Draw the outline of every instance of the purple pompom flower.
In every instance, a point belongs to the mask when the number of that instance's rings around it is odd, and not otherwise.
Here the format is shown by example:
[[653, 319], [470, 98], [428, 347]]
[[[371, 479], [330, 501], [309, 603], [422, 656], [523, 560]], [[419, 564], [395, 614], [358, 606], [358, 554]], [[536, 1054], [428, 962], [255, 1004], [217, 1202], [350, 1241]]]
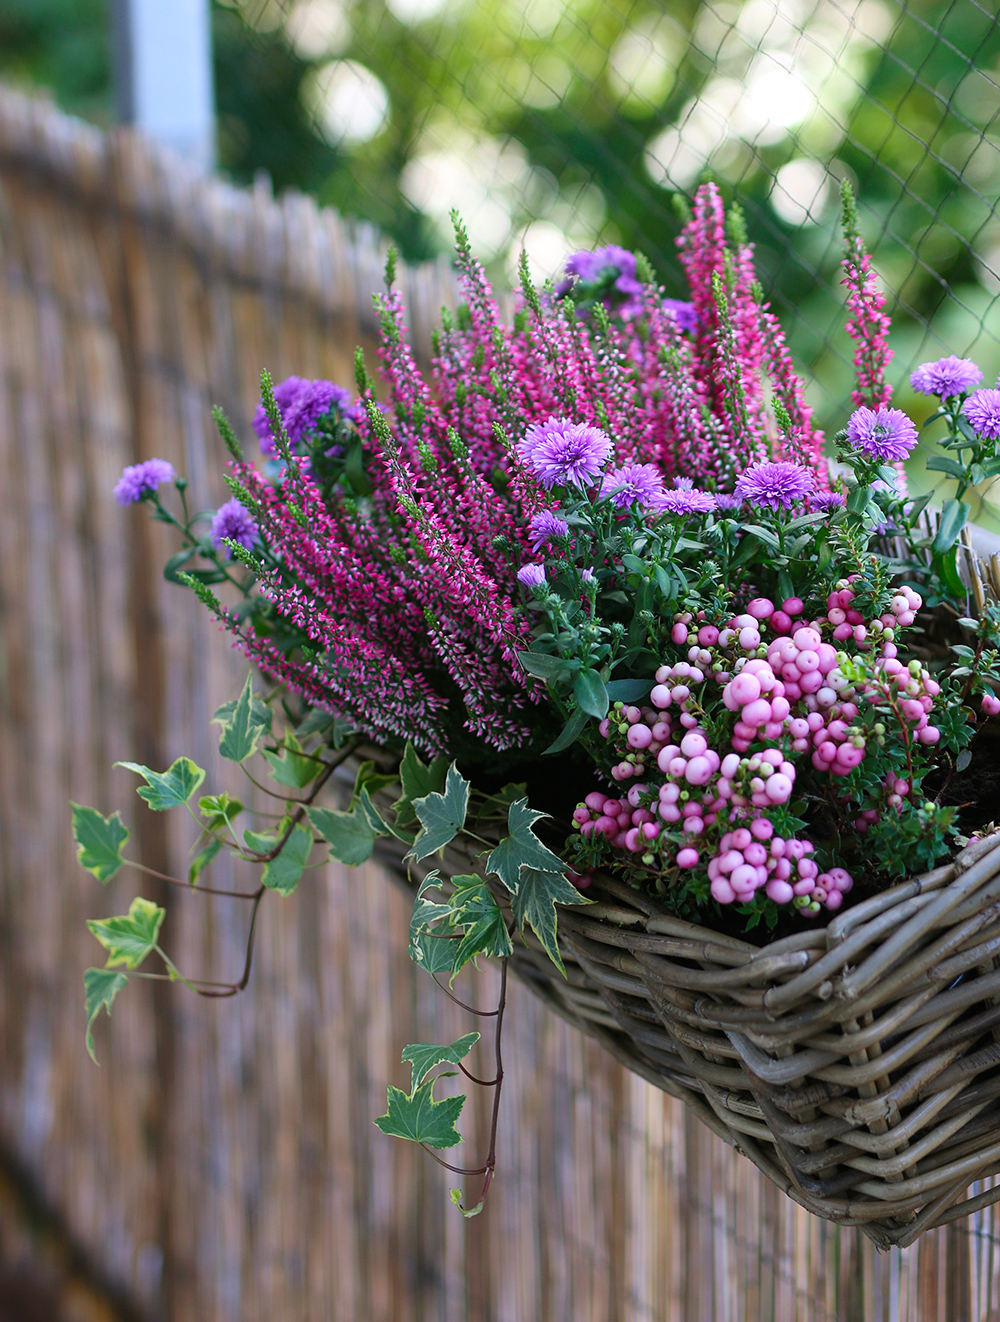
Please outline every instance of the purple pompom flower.
[[682, 517], [711, 512], [717, 508], [717, 500], [715, 496], [705, 491], [674, 486], [674, 488], [661, 491], [649, 502], [650, 509], [658, 514], [667, 514]]
[[897, 462], [906, 459], [916, 444], [918, 435], [916, 426], [903, 411], [882, 405], [876, 410], [861, 406], [852, 415], [847, 426], [847, 439], [852, 448], [882, 462]]
[[721, 513], [734, 513], [740, 509], [743, 503], [741, 498], [735, 494], [731, 493], [715, 493], [715, 498], [716, 509]]
[[793, 463], [781, 461], [760, 461], [749, 466], [741, 475], [736, 484], [735, 495], [742, 500], [757, 506], [774, 510], [782, 509], [787, 510], [812, 492], [815, 484], [814, 475], [809, 469]]
[[637, 503], [643, 506], [650, 506], [666, 494], [659, 471], [653, 464], [627, 464], [606, 473], [600, 491], [602, 497], [610, 498], [613, 504], [621, 509], [626, 509]]
[[530, 589], [544, 587], [546, 580], [545, 567], [541, 564], [526, 564], [519, 570], [516, 577], [521, 584]]
[[541, 484], [548, 490], [557, 485], [582, 486], [598, 476], [611, 454], [613, 446], [609, 437], [599, 429], [585, 424], [573, 423], [566, 419], [553, 418], [542, 424], [536, 424], [529, 428], [518, 449], [533, 469]]
[[663, 308], [672, 313], [681, 332], [688, 333], [694, 333], [698, 325], [698, 317], [693, 303], [669, 298], [663, 298], [662, 303]]
[[[234, 497], [221, 506], [214, 515], [210, 530], [210, 539], [215, 549], [219, 550], [224, 539], [230, 539], [250, 551], [257, 538], [257, 525], [243, 504]], [[231, 550], [227, 546], [226, 553], [228, 558]]]
[[[311, 380], [291, 375], [274, 388], [274, 395], [290, 445], [294, 448], [304, 435], [313, 430], [320, 419], [334, 408], [338, 409], [348, 418], [356, 420], [356, 406], [349, 392], [341, 386], [323, 379]], [[269, 420], [261, 403], [257, 408], [252, 425], [261, 442], [261, 451], [268, 456], [274, 456], [275, 448]]]
[[[608, 245], [593, 251], [581, 250], [571, 255], [566, 262], [566, 270], [569, 277], [576, 276], [582, 283], [592, 283], [600, 277], [602, 272], [610, 268], [618, 272], [614, 282], [614, 290], [625, 297], [625, 301], [617, 306], [618, 314], [629, 316], [637, 314], [641, 309], [642, 282], [637, 278], [635, 254], [617, 245]], [[568, 279], [557, 286], [557, 293], [564, 295], [572, 286], [572, 281]]]
[[969, 392], [982, 380], [982, 372], [973, 361], [950, 355], [938, 360], [920, 365], [909, 375], [912, 388], [922, 394], [936, 396], [943, 400]]
[[675, 477], [672, 484], [675, 489], [684, 490], [692, 490], [694, 487], [694, 482], [692, 478], [688, 477]]
[[542, 546], [553, 538], [567, 536], [569, 528], [567, 523], [550, 510], [543, 510], [532, 516], [529, 525], [529, 530], [532, 537], [532, 550], [537, 552]]
[[[306, 379], [293, 375], [288, 377], [274, 387], [273, 393], [279, 412], [283, 418], [301, 390], [310, 384]], [[270, 422], [262, 402], [257, 406], [252, 423], [253, 428], [261, 442], [261, 450], [266, 455], [274, 455], [274, 439], [271, 432]]]
[[118, 504], [122, 506], [139, 501], [156, 491], [160, 485], [175, 480], [175, 471], [170, 463], [156, 457], [136, 465], [128, 466], [124, 469], [121, 477], [112, 492]]
[[810, 504], [813, 510], [825, 512], [845, 506], [845, 497], [843, 493], [836, 491], [820, 491], [813, 494], [810, 498]]
[[986, 388], [975, 391], [963, 404], [962, 411], [977, 434], [982, 437], [993, 440], [1000, 439], [1000, 389]]

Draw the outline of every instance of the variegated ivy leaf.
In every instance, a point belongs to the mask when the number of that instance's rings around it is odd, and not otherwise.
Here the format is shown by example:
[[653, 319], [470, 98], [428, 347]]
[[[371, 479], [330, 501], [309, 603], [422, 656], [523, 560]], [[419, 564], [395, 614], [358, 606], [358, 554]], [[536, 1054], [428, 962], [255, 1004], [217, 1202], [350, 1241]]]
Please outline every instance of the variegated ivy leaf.
[[411, 1095], [389, 1085], [387, 1113], [373, 1121], [383, 1133], [440, 1149], [455, 1146], [463, 1140], [454, 1125], [466, 1101], [465, 1095], [436, 1101], [432, 1098], [435, 1079], [426, 1082]]
[[106, 968], [102, 969], [92, 968], [85, 971], [84, 976], [86, 1023], [86, 1048], [92, 1060], [97, 1063], [92, 1033], [93, 1022], [103, 1006], [109, 1016], [116, 995], [127, 983], [126, 974]]
[[121, 851], [130, 836], [117, 811], [105, 818], [96, 809], [71, 802], [73, 835], [77, 846], [77, 859], [81, 866], [103, 883], [109, 882], [122, 865]]
[[102, 920], [88, 920], [87, 927], [108, 952], [106, 968], [113, 968], [119, 964], [131, 970], [137, 968], [156, 945], [160, 928], [165, 915], [164, 909], [141, 897], [136, 897], [132, 901], [127, 915], [113, 917]]
[[446, 1045], [419, 1043], [408, 1044], [403, 1050], [401, 1059], [404, 1063], [409, 1062], [412, 1067], [411, 1096], [420, 1087], [428, 1073], [438, 1065], [443, 1063], [458, 1064], [469, 1052], [474, 1044], [480, 1040], [480, 1033], [473, 1031]]
[[458, 772], [456, 763], [452, 762], [447, 771], [444, 793], [431, 793], [414, 801], [413, 805], [421, 824], [421, 829], [408, 856], [419, 861], [449, 844], [464, 826], [468, 806], [470, 783]]
[[155, 772], [143, 765], [126, 761], [117, 762], [114, 766], [125, 768], [143, 777], [147, 785], [138, 787], [137, 794], [155, 811], [165, 811], [185, 804], [204, 781], [206, 772], [189, 758], [181, 756], [163, 773]]

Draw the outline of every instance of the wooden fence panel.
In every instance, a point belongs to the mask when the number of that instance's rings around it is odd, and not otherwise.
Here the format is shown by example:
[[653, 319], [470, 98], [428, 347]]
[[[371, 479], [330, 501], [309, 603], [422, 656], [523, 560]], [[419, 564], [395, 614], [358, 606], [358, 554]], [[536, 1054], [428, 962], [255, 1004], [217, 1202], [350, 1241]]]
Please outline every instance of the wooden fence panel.
[[[632, 1076], [516, 986], [511, 990], [498, 1180], [484, 1216], [466, 1223], [447, 1203], [450, 1176], [422, 1153], [383, 1137], [370, 1121], [385, 1107], [385, 1081], [405, 1082], [398, 1051], [407, 1040], [450, 1040], [470, 1025], [406, 960], [407, 899], [374, 867], [314, 871], [293, 898], [264, 905], [254, 978], [244, 996], [214, 1003], [134, 980], [97, 1034], [100, 1069], [84, 1053], [81, 972], [98, 954], [83, 919], [119, 911], [149, 881], [129, 872], [102, 889], [74, 865], [66, 800], [125, 808], [145, 864], [182, 869], [191, 831], [141, 808], [117, 757], [160, 766], [187, 752], [223, 787], [234, 768], [220, 763], [207, 719], [238, 687], [241, 665], [192, 599], [158, 575], [170, 538], [141, 511], [118, 511], [110, 493], [122, 465], [158, 454], [186, 474], [199, 507], [226, 496], [208, 408], [219, 401], [247, 436], [260, 367], [351, 381], [354, 344], [372, 348], [371, 292], [379, 286], [382, 255], [376, 237], [299, 197], [282, 200], [193, 175], [128, 134], [109, 138], [10, 92], [0, 92], [0, 1228], [0, 1303], [43, 1262], [50, 1319], [129, 1318], [186, 1322], [742, 1322], [867, 1318], [950, 1322], [999, 1318], [1000, 1216], [995, 1208], [882, 1257], [859, 1235], [810, 1219], [671, 1099]], [[236, 901], [171, 895], [166, 939], [182, 968], [222, 977], [241, 962], [247, 915]], [[439, 306], [454, 297], [447, 266], [401, 272], [419, 347], [425, 349]], [[472, 1155], [483, 1146], [488, 1119], [483, 1097], [470, 1099], [464, 1126]], [[489, 974], [463, 990], [487, 1003]]]

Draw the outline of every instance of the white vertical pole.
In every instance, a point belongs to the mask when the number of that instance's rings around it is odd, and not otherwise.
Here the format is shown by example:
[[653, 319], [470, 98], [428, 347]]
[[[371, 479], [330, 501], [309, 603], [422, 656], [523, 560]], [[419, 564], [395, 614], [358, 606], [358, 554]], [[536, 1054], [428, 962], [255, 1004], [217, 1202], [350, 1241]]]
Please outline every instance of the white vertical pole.
[[118, 115], [121, 122], [133, 124], [145, 134], [207, 170], [214, 164], [214, 100], [211, 49], [210, 0], [112, 0], [111, 9]]

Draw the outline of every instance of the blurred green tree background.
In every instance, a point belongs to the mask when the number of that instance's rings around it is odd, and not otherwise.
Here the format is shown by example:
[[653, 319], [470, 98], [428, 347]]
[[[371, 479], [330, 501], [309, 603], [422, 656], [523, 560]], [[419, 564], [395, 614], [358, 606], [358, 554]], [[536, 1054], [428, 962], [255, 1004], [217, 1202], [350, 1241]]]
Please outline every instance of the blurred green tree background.
[[[948, 352], [977, 357], [991, 380], [1000, 369], [1000, 216], [1000, 20], [975, 0], [677, 0], [668, 9], [654, 0], [237, 0], [215, 0], [213, 13], [219, 166], [238, 182], [267, 171], [276, 191], [298, 188], [390, 234], [410, 261], [433, 256], [450, 244], [449, 210], [457, 205], [494, 277], [509, 279], [522, 244], [539, 276], [553, 275], [573, 248], [611, 242], [645, 251], [672, 293], [683, 294], [672, 245], [679, 226], [671, 194], [690, 192], [707, 169], [744, 208], [764, 287], [781, 312], [827, 429], [843, 425], [851, 375], [840, 288], [837, 184], [845, 175], [854, 183], [869, 244], [894, 306], [894, 379], [902, 386], [897, 401], [921, 417], [930, 411], [905, 385], [913, 363]], [[1, 0], [0, 75], [49, 89], [61, 106], [105, 125], [113, 118], [106, 0]]]

